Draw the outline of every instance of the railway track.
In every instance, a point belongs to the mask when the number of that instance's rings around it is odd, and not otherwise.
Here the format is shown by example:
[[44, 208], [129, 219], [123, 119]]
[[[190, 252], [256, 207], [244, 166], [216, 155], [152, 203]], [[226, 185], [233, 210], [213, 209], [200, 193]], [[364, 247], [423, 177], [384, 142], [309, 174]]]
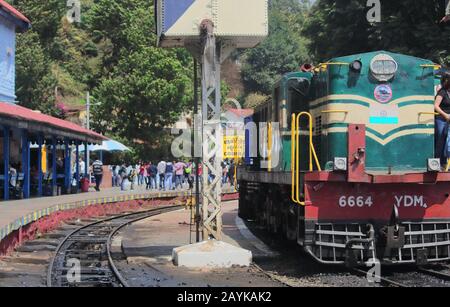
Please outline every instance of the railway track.
[[[419, 267], [412, 270], [408, 269], [403, 269], [385, 268], [385, 272], [382, 273], [383, 276], [376, 276], [380, 280], [379, 284], [386, 287], [422, 287], [426, 286], [433, 287], [450, 287], [450, 267], [444, 266], [439, 270]], [[352, 271], [358, 275], [363, 276], [367, 275], [367, 271], [361, 269], [353, 268]]]
[[111, 249], [112, 241], [114, 237], [120, 230], [128, 225], [147, 218], [179, 209], [182, 206], [168, 206], [155, 209], [130, 213], [122, 215], [114, 216], [84, 225], [70, 232], [60, 243], [56, 249], [55, 254], [50, 263], [47, 273], [47, 287], [127, 287], [128, 285], [126, 281], [122, 276], [114, 263], [113, 255]]

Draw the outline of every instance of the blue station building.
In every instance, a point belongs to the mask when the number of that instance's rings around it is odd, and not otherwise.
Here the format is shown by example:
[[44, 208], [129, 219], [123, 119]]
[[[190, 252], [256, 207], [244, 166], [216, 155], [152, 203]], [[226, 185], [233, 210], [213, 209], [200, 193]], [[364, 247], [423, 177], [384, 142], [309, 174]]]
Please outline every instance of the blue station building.
[[31, 28], [31, 23], [25, 16], [4, 0], [0, 0], [0, 162], [0, 199], [5, 200], [57, 195], [61, 193], [77, 193], [81, 174], [87, 174], [89, 166], [85, 164], [84, 169], [80, 170], [80, 156], [79, 149], [80, 145], [86, 146], [84, 152], [84, 161], [87, 161], [87, 145], [100, 143], [107, 138], [97, 133], [83, 128], [73, 123], [49, 116], [17, 105], [17, 98], [15, 94], [15, 67], [16, 33], [26, 31]]

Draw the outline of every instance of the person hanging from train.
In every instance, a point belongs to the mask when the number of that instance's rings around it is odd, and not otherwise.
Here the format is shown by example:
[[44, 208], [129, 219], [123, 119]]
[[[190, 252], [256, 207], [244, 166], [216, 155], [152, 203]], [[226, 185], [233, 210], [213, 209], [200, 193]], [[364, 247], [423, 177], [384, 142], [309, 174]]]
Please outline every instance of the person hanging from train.
[[450, 143], [450, 137], [448, 132], [449, 128], [450, 116], [450, 75], [446, 74], [441, 77], [441, 89], [439, 90], [435, 99], [435, 110], [438, 114], [435, 119], [435, 154], [437, 158], [440, 158], [442, 167], [445, 167], [447, 165], [447, 161], [450, 157], [449, 147]]

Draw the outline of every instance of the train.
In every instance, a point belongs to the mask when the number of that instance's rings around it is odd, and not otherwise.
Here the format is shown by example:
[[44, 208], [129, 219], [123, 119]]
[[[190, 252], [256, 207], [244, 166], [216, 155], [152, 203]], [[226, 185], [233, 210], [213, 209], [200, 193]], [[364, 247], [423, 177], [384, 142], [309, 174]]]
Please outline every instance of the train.
[[411, 56], [384, 51], [376, 51], [334, 58], [314, 66], [307, 64], [297, 71], [284, 74], [274, 86], [271, 101], [257, 107], [246, 129], [246, 147], [257, 148], [257, 153], [250, 156], [247, 149], [244, 165], [240, 166], [237, 173], [239, 188], [239, 217], [263, 225], [268, 231], [279, 234], [301, 246], [308, 254], [321, 263], [356, 266], [371, 263], [375, 259], [384, 264], [410, 264], [421, 265], [448, 261], [450, 257], [450, 173], [435, 155], [434, 100], [440, 82], [439, 73], [441, 67], [432, 61]]

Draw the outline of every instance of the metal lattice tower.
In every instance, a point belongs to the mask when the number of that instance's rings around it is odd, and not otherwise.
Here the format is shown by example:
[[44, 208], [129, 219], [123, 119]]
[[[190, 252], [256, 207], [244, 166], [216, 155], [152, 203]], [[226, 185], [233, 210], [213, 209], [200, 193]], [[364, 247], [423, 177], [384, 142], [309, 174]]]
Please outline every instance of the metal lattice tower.
[[[202, 76], [202, 112], [201, 116], [203, 171], [202, 204], [203, 240], [214, 239], [221, 240], [222, 234], [221, 192], [222, 158], [221, 93], [221, 63], [237, 48], [253, 48], [268, 35], [268, 0], [191, 0], [187, 1], [173, 0], [154, 0], [156, 16], [158, 46], [166, 48], [181, 47], [186, 47], [201, 64]], [[209, 182], [210, 173], [213, 180]]]
[[[202, 51], [203, 51], [201, 64], [202, 68], [202, 130], [203, 140], [202, 145], [203, 167], [202, 211], [203, 219], [203, 240], [213, 238], [218, 240], [222, 240], [222, 223], [221, 196], [222, 190], [221, 185], [222, 167], [221, 169], [222, 151], [222, 143], [221, 110], [220, 53], [221, 49], [213, 34], [213, 23], [208, 20], [204, 20], [201, 25], [202, 39]], [[213, 177], [212, 181], [209, 180], [209, 173]]]

